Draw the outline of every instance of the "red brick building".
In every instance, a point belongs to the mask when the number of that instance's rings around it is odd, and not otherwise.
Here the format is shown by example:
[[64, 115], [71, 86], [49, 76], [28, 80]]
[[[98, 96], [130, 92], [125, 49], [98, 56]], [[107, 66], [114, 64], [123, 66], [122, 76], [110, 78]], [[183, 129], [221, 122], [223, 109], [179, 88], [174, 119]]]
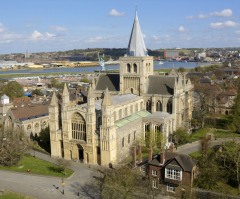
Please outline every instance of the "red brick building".
[[[173, 144], [170, 148], [170, 152], [164, 150], [152, 158], [152, 150], [149, 150], [149, 155], [148, 160], [142, 161], [140, 157], [137, 165], [140, 169], [140, 172], [146, 176], [152, 179], [152, 184], [153, 188], [158, 188], [160, 183], [161, 184], [166, 187], [166, 191], [171, 192], [175, 192], [175, 188], [179, 186], [191, 186], [196, 173], [196, 169], [198, 161], [195, 159], [187, 155], [175, 153], [174, 150]], [[133, 157], [134, 159], [134, 154]]]

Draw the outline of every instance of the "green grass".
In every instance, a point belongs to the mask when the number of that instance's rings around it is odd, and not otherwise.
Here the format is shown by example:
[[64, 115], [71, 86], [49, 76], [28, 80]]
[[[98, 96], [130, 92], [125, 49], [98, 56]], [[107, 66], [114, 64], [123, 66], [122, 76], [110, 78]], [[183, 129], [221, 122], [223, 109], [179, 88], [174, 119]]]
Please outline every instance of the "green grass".
[[[197, 152], [190, 153], [189, 156], [194, 157], [192, 158], [198, 159], [202, 157], [202, 155], [200, 151], [195, 151]], [[208, 153], [211, 153], [212, 151], [212, 149], [209, 149]]]
[[55, 176], [60, 177], [68, 177], [72, 175], [73, 171], [69, 169], [66, 170], [66, 176], [63, 173], [60, 167], [56, 165], [37, 158], [35, 158], [29, 155], [24, 155], [22, 159], [18, 164], [11, 167], [5, 167], [1, 165], [0, 164], [0, 169], [5, 170], [21, 172], [29, 173], [27, 171], [27, 169], [30, 169], [30, 173], [37, 174]]
[[8, 191], [10, 190], [6, 190], [5, 189], [4, 194], [0, 195], [0, 199], [34, 199], [34, 198], [29, 196], [14, 192]]

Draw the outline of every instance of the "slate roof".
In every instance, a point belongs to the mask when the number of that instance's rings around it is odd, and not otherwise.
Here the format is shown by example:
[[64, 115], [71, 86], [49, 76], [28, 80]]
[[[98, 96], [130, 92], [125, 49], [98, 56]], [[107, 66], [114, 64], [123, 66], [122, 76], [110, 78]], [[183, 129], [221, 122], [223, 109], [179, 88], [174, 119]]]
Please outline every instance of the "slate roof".
[[194, 72], [189, 72], [189, 74], [188, 72], [186, 76], [188, 77], [191, 76], [197, 76], [201, 78], [208, 76], [208, 77], [212, 77], [213, 75], [213, 73], [208, 73]]
[[198, 80], [202, 83], [211, 83], [212, 81], [212, 80], [208, 78], [205, 78]]
[[117, 129], [130, 123], [131, 122], [132, 122], [140, 118], [145, 117], [151, 114], [152, 113], [147, 112], [149, 111], [141, 110], [143, 111], [139, 111], [128, 116], [116, 121], [115, 123], [116, 127], [116, 129]]
[[120, 78], [119, 74], [100, 74], [100, 76], [99, 76], [95, 90], [106, 90], [106, 88], [108, 88], [110, 92], [111, 91], [119, 91]]
[[155, 112], [155, 113], [148, 115], [147, 118], [152, 118], [165, 119], [169, 116], [170, 116], [172, 115], [167, 112]]
[[[197, 160], [187, 155], [175, 153], [170, 152], [166, 151], [165, 154], [165, 161], [163, 167], [169, 167], [168, 165], [173, 162], [172, 161], [176, 160], [176, 161], [182, 169], [182, 170], [187, 172], [191, 172], [193, 168], [198, 162]], [[150, 165], [161, 166], [160, 163], [160, 154], [158, 154], [153, 160], [149, 162]]]
[[48, 108], [50, 104], [50, 102], [45, 102], [43, 103], [38, 104], [24, 103], [18, 103], [14, 105], [18, 107], [15, 107], [11, 108], [11, 111], [15, 119], [26, 118], [35, 118], [35, 116], [46, 115], [49, 113]]
[[[113, 103], [113, 105], [116, 105], [127, 101], [131, 101], [130, 100], [138, 98], [140, 96], [133, 94], [124, 94], [126, 95], [122, 95], [116, 96], [111, 98]], [[101, 110], [101, 108], [102, 100], [95, 102], [95, 109], [97, 110]]]
[[148, 79], [146, 93], [149, 94], [157, 94], [168, 95], [172, 95], [174, 94], [174, 90], [175, 78], [177, 77], [163, 76], [149, 76]]

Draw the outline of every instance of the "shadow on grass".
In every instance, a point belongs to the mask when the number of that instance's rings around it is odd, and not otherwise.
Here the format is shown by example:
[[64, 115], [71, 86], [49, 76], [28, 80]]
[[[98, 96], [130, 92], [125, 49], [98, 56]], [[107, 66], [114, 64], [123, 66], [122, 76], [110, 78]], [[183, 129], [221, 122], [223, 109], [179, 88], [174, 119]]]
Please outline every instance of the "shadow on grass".
[[58, 167], [52, 167], [54, 166], [50, 167], [47, 167], [48, 170], [52, 172], [59, 173], [63, 173], [63, 169]]

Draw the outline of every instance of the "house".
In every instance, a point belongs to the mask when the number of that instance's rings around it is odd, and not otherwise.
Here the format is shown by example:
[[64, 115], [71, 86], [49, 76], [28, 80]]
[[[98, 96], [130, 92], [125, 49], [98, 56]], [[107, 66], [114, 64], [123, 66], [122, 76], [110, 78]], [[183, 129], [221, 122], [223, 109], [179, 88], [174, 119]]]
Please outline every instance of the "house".
[[[160, 185], [160, 184], [164, 186], [168, 192], [175, 192], [175, 190], [179, 185], [183, 188], [188, 186], [192, 187], [193, 180], [196, 174], [197, 166], [198, 161], [195, 159], [187, 155], [181, 154], [174, 152], [174, 147], [173, 143], [170, 147], [170, 151], [166, 151], [165, 152], [163, 148], [162, 151], [152, 158], [152, 151], [153, 150], [149, 149], [149, 155], [147, 160], [141, 161], [141, 154], [138, 162], [137, 167], [134, 167], [136, 163], [134, 158], [136, 158], [136, 153], [134, 156], [134, 148], [133, 151], [133, 167], [139, 169], [141, 173], [148, 177], [152, 180], [152, 186], [157, 189]], [[141, 145], [140, 147], [139, 154], [141, 153]]]

